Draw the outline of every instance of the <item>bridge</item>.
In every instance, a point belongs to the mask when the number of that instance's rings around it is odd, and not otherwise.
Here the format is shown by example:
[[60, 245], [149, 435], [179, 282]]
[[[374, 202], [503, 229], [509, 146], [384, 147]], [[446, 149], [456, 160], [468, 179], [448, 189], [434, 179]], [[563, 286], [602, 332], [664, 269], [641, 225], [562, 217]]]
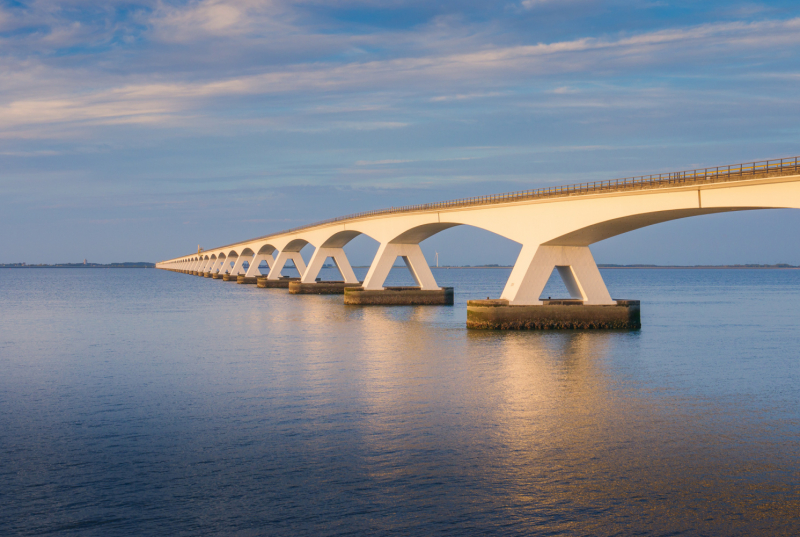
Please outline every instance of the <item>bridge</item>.
[[[546, 188], [364, 212], [328, 220], [159, 262], [157, 268], [190, 273], [242, 275], [246, 278], [280, 279], [285, 264], [291, 259], [301, 274], [300, 284], [313, 286], [324, 263], [331, 257], [342, 276], [345, 285], [358, 286], [361, 292], [383, 292], [385, 280], [399, 256], [403, 259], [421, 292], [441, 291], [419, 246], [423, 240], [453, 226], [466, 225], [484, 229], [519, 243], [522, 247], [499, 301], [488, 305], [539, 306], [548, 304], [539, 297], [553, 270], [557, 269], [569, 292], [571, 301], [586, 306], [608, 306], [619, 305], [610, 295], [590, 251], [589, 245], [629, 231], [667, 221], [694, 216], [735, 211], [780, 208], [800, 208], [800, 157], [772, 160]], [[347, 243], [363, 233], [381, 244], [363, 282], [357, 280], [343, 248]], [[307, 266], [299, 251], [310, 243], [315, 249]], [[264, 260], [269, 269], [262, 275], [259, 266]]]

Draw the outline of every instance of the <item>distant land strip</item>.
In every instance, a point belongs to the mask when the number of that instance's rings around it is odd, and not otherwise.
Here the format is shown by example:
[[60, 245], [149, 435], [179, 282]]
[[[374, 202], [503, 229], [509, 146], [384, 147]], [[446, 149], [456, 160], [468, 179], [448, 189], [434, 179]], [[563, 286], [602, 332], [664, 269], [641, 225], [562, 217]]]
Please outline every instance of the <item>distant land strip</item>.
[[155, 268], [155, 263], [143, 262], [125, 262], [121, 263], [100, 264], [98, 263], [74, 263], [52, 264], [30, 264], [22, 263], [0, 264], [0, 268]]

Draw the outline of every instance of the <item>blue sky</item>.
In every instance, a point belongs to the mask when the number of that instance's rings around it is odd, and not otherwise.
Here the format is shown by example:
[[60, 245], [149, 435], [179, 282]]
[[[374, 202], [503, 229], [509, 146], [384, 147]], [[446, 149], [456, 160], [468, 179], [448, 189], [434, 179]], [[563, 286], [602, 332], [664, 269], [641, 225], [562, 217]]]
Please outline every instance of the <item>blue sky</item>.
[[[800, 154], [800, 6], [795, 2], [706, 2], [526, 0], [521, 2], [306, 1], [48, 1], [0, 1], [0, 222], [4, 229], [0, 262], [154, 261], [193, 251], [198, 243], [211, 247], [347, 213], [406, 204]], [[800, 263], [800, 215], [793, 211], [762, 211], [694, 218], [636, 231], [592, 246], [599, 263]], [[450, 264], [512, 263], [519, 246], [475, 229], [455, 228], [423, 242], [424, 250]], [[348, 247], [354, 264], [367, 264], [376, 245], [363, 237]]]

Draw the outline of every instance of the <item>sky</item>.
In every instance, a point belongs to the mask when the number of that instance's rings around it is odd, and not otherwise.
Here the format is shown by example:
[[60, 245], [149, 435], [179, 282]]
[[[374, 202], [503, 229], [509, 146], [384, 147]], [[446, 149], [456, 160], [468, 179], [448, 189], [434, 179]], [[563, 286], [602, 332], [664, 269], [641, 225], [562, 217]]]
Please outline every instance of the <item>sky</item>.
[[[517, 190], [800, 155], [800, 6], [797, 2], [524, 0], [520, 1], [234, 1], [0, 0], [0, 263], [27, 263], [157, 261], [298, 226], [359, 211]], [[711, 264], [800, 262], [800, 211], [772, 210], [690, 218], [634, 231], [591, 246], [598, 263]], [[421, 244], [430, 262], [437, 251], [441, 264], [513, 264], [520, 245], [484, 231], [460, 226], [438, 234]], [[378, 243], [361, 236], [345, 248], [354, 265], [368, 265]]]

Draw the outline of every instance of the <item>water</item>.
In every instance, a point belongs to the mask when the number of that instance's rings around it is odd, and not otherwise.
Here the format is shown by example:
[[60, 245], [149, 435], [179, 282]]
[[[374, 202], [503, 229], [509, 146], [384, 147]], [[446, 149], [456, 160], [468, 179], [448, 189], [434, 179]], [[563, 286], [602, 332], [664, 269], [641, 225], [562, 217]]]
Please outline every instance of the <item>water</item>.
[[[576, 535], [793, 535], [800, 531], [800, 271], [754, 270], [607, 270], [603, 273], [613, 297], [642, 299], [641, 332], [467, 332], [465, 299], [500, 295], [508, 270], [435, 270], [438, 283], [456, 287], [455, 307], [343, 307], [341, 296], [303, 296], [155, 270], [19, 269], [0, 274], [0, 535], [417, 535], [421, 534]], [[544, 295], [564, 296], [554, 281]], [[391, 283], [407, 283], [406, 273], [396, 272]]]

